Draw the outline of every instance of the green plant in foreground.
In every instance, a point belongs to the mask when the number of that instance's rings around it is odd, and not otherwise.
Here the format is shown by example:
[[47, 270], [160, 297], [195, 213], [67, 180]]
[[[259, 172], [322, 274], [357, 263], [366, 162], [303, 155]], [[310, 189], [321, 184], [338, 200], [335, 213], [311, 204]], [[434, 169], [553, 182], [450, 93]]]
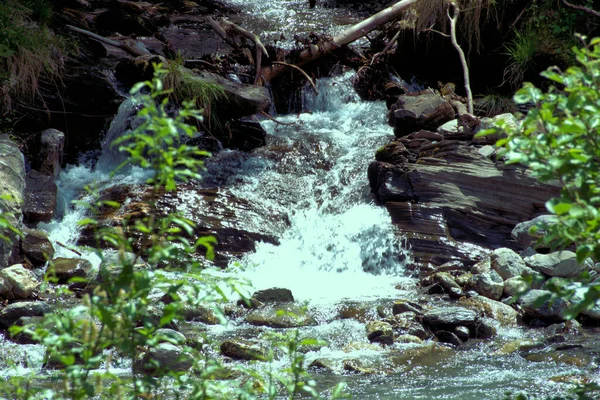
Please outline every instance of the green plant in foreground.
[[[503, 147], [507, 162], [524, 164], [535, 176], [544, 182], [556, 181], [561, 185], [561, 196], [546, 203], [547, 210], [556, 215], [557, 223], [544, 227], [547, 231], [542, 240], [554, 248], [563, 248], [572, 244], [576, 245], [577, 261], [582, 262], [591, 256], [595, 261], [600, 260], [600, 37], [587, 42], [583, 37], [584, 47], [573, 49], [578, 64], [562, 71], [556, 67], [549, 68], [541, 74], [557, 85], [544, 92], [527, 82], [516, 94], [514, 99], [517, 104], [535, 104], [517, 129], [504, 125], [500, 126], [508, 135], [497, 144]], [[584, 310], [592, 308], [600, 297], [600, 282], [596, 281], [578, 289], [578, 295], [583, 297], [569, 312], [568, 317], [573, 318]], [[561, 292], [564, 296], [574, 294], [574, 288], [563, 287]]]

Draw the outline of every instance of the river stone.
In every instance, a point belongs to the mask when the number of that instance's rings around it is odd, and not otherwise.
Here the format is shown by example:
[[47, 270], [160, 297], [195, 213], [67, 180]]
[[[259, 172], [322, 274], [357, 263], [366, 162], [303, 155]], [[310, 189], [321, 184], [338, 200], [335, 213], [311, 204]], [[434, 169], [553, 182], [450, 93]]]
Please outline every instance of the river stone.
[[518, 312], [510, 306], [498, 301], [493, 300], [483, 296], [476, 296], [468, 298], [461, 299], [458, 304], [468, 308], [479, 313], [479, 314], [497, 321], [504, 326], [516, 326], [518, 321]]
[[262, 290], [257, 291], [252, 295], [251, 300], [255, 300], [261, 303], [283, 303], [294, 302], [294, 298], [291, 291], [285, 288], [272, 288], [268, 289]]
[[[528, 221], [518, 223], [511, 232], [511, 236], [520, 244], [524, 247], [531, 246], [535, 247], [537, 240], [545, 235], [546, 233], [545, 229], [543, 229], [544, 225], [551, 225], [557, 223], [557, 217], [554, 215], [540, 215]], [[538, 226], [537, 232], [533, 233], [529, 232], [533, 226]]]
[[498, 300], [502, 297], [504, 286], [504, 282], [501, 276], [500, 276], [496, 271], [492, 270], [481, 274], [473, 275], [472, 282], [474, 290], [481, 295], [489, 298], [494, 300]]
[[222, 354], [231, 358], [241, 360], [251, 360], [266, 361], [268, 357], [268, 350], [264, 347], [252, 341], [235, 338], [234, 339], [230, 339], [223, 342], [220, 347], [221, 354]]
[[55, 276], [58, 280], [59, 283], [67, 283], [70, 279], [75, 277], [86, 278], [92, 267], [91, 263], [88, 260], [80, 258], [64, 258], [60, 257], [52, 260], [47, 272], [49, 276]]
[[134, 369], [142, 373], [153, 375], [165, 375], [168, 371], [179, 372], [184, 372], [189, 370], [194, 364], [194, 360], [191, 354], [184, 352], [182, 348], [169, 343], [159, 343], [154, 347], [150, 348], [141, 358], [135, 361], [134, 365]]
[[579, 276], [584, 270], [593, 268], [593, 263], [589, 260], [584, 261], [581, 265], [577, 262], [575, 253], [567, 250], [562, 251], [555, 252], [548, 254], [538, 254], [525, 258], [526, 264], [534, 270], [553, 277], [560, 277], [573, 278]]
[[253, 310], [246, 316], [246, 320], [249, 324], [257, 326], [266, 326], [274, 328], [287, 328], [315, 325], [316, 323], [313, 317], [309, 316], [303, 307], [293, 304], [283, 304], [269, 305], [261, 309]]
[[49, 260], [53, 258], [55, 251], [53, 246], [49, 239], [46, 232], [39, 230], [23, 229], [24, 236], [21, 245], [24, 255], [31, 263], [33, 267], [41, 267]]
[[350, 372], [359, 374], [363, 374], [367, 375], [374, 374], [378, 371], [372, 368], [365, 367], [360, 360], [354, 359], [343, 360], [343, 369]]
[[385, 322], [389, 323], [392, 327], [397, 335], [410, 335], [415, 336], [423, 340], [428, 337], [428, 333], [421, 324], [417, 320], [417, 315], [413, 312], [404, 312], [385, 319]]
[[34, 340], [31, 331], [35, 331], [36, 327], [40, 326], [44, 322], [44, 317], [38, 316], [32, 317], [22, 317], [15, 321], [14, 325], [21, 327], [26, 327], [27, 329], [16, 334], [9, 331], [9, 333], [11, 340], [17, 343], [22, 344], [36, 344], [40, 341]]
[[442, 307], [444, 308], [439, 308], [429, 311], [424, 315], [423, 320], [425, 324], [430, 326], [434, 331], [439, 330], [448, 330], [452, 331], [456, 326], [463, 325], [470, 328], [476, 325], [478, 320], [477, 313], [464, 307]]
[[185, 335], [173, 329], [162, 328], [158, 329], [154, 332], [154, 337], [158, 338], [159, 341], [169, 343], [176, 345], [185, 345], [187, 341]]
[[202, 303], [191, 305], [185, 305], [183, 311], [183, 316], [186, 321], [201, 322], [208, 325], [217, 325], [222, 322], [212, 306], [210, 304]]
[[392, 310], [393, 315], [400, 314], [406, 312], [412, 312], [416, 314], [423, 314], [423, 309], [419, 304], [406, 300], [398, 300], [393, 303]]
[[40, 153], [41, 165], [38, 171], [52, 176], [57, 179], [61, 170], [61, 164], [65, 142], [65, 134], [53, 128], [45, 130], [41, 134], [41, 155]]
[[57, 200], [57, 187], [53, 176], [33, 170], [26, 175], [26, 186], [24, 196], [23, 214], [24, 220], [27, 224], [33, 225], [39, 222], [50, 222], [53, 218]]
[[438, 340], [443, 343], [448, 343], [458, 347], [462, 345], [463, 341], [460, 340], [457, 335], [451, 332], [443, 330], [435, 331], [435, 335]]
[[464, 326], [457, 326], [454, 330], [454, 334], [463, 342], [467, 341], [470, 337], [470, 329]]
[[508, 248], [500, 248], [493, 251], [490, 257], [491, 267], [494, 270], [505, 280], [515, 277], [520, 277], [528, 269], [522, 258], [514, 251]]
[[394, 338], [392, 326], [388, 323], [383, 321], [372, 321], [366, 324], [367, 339], [372, 343], [379, 343], [385, 345], [392, 345], [394, 341]]
[[450, 273], [446, 272], [437, 272], [432, 275], [433, 281], [438, 284], [442, 288], [444, 292], [448, 294], [453, 298], [460, 298], [463, 294], [462, 288], [461, 288]]
[[[25, 169], [24, 156], [20, 151], [18, 145], [10, 139], [8, 135], [0, 135], [0, 211], [12, 226], [19, 228], [22, 220], [22, 206], [25, 188]], [[18, 237], [15, 233], [7, 232], [8, 241], [0, 240], [0, 269], [10, 265], [10, 261], [15, 261], [12, 255], [17, 253], [18, 249], [15, 248], [18, 243]], [[9, 196], [5, 199], [3, 196]]]
[[497, 330], [495, 326], [491, 322], [486, 319], [481, 319], [477, 324], [474, 330], [474, 335], [472, 331], [472, 336], [479, 339], [489, 339], [497, 335]]
[[432, 93], [428, 93], [415, 96], [403, 95], [399, 96], [397, 102], [391, 106], [388, 116], [388, 122], [394, 129], [394, 133], [396, 137], [401, 137], [420, 130], [429, 130], [434, 131], [442, 124], [454, 118], [455, 114], [454, 110], [450, 104], [443, 98], [439, 95]]
[[32, 295], [39, 286], [40, 282], [34, 274], [29, 270], [25, 268], [21, 264], [17, 264], [0, 271], [0, 277], [4, 282], [4, 289], [0, 290], [4, 293], [7, 293], [8, 299], [26, 299], [32, 296]]
[[[520, 305], [526, 316], [552, 322], [560, 322], [565, 320], [564, 314], [566, 311], [569, 305], [565, 300], [558, 298], [550, 300], [549, 297], [553, 293], [546, 290], [532, 289], [518, 300], [518, 304]], [[548, 298], [545, 301], [544, 298]]]
[[510, 297], [511, 297], [525, 293], [530, 287], [521, 277], [508, 278], [504, 283], [504, 295]]
[[333, 360], [322, 358], [318, 358], [309, 364], [308, 369], [311, 370], [315, 370], [323, 372], [331, 373], [335, 373], [336, 369], [335, 367], [335, 363]]
[[408, 334], [404, 334], [396, 336], [395, 335], [394, 341], [395, 343], [406, 344], [419, 344], [423, 343], [423, 340], [417, 336]]
[[12, 303], [8, 305], [0, 311], [0, 326], [4, 328], [8, 328], [20, 318], [23, 317], [28, 317], [43, 316], [51, 311], [51, 307], [48, 303], [40, 301], [23, 301]]

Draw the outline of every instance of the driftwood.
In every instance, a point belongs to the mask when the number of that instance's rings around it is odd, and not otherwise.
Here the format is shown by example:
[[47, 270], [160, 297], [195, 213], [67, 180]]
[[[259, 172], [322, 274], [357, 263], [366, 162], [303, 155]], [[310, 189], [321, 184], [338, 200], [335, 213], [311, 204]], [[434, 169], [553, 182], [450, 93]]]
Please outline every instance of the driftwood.
[[240, 35], [249, 39], [255, 44], [256, 50], [255, 63], [256, 73], [254, 83], [258, 84], [261, 77], [261, 73], [262, 55], [269, 56], [267, 51], [257, 35], [242, 28], [228, 21], [222, 20], [218, 22], [209, 16], [207, 19], [209, 23], [219, 36], [220, 36], [231, 46], [236, 49], [240, 48], [234, 38], [234, 34]]
[[457, 41], [456, 34], [456, 28], [458, 17], [460, 13], [460, 7], [456, 0], [450, 0], [450, 4], [453, 9], [453, 14], [451, 17], [449, 7], [447, 10], [447, 14], [450, 21], [450, 33], [451, 41], [453, 45], [459, 54], [460, 59], [463, 71], [464, 81], [464, 85], [467, 96], [467, 106], [469, 114], [473, 114], [473, 98], [471, 90], [470, 83], [469, 71], [466, 59], [464, 52], [460, 46]]
[[[408, 7], [418, 2], [420, 0], [402, 0], [364, 20], [340, 34], [336, 36], [330, 41], [325, 41], [316, 45], [312, 45], [300, 53], [299, 58], [296, 62], [292, 62], [295, 66], [300, 66], [316, 59], [340, 47], [351, 43], [367, 34], [378, 27], [395, 19]], [[269, 81], [277, 76], [287, 68], [285, 65], [275, 65], [277, 66], [263, 68], [261, 75], [264, 81]]]
[[134, 40], [128, 38], [122, 42], [106, 38], [102, 36], [96, 34], [90, 31], [70, 25], [67, 25], [68, 28], [74, 31], [85, 35], [96, 41], [115, 47], [119, 48], [123, 50], [131, 56], [136, 57], [150, 54], [150, 53], [143, 44]]

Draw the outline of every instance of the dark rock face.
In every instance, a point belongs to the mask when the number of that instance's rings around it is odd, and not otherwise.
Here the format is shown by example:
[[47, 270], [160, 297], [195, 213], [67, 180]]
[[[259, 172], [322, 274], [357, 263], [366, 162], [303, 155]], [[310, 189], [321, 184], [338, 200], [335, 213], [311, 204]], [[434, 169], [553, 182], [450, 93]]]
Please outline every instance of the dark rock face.
[[[271, 214], [263, 214], [263, 210], [246, 200], [235, 196], [227, 190], [198, 188], [191, 184], [179, 185], [177, 192], [163, 193], [158, 201], [159, 214], [174, 212], [181, 212], [196, 224], [194, 241], [201, 236], [212, 235], [219, 241], [215, 246], [215, 257], [213, 261], [216, 265], [225, 267], [231, 259], [236, 258], [250, 251], [254, 251], [256, 242], [278, 243], [275, 234], [287, 226], [284, 219]], [[151, 192], [148, 187], [140, 186], [131, 187], [119, 186], [107, 190], [100, 195], [102, 199], [115, 201], [124, 205], [118, 210], [108, 207], [102, 210], [101, 224], [105, 226], [119, 226], [127, 219], [131, 225], [136, 219], [145, 217], [150, 210], [146, 202]], [[95, 245], [94, 233], [91, 228], [84, 228], [77, 244], [86, 245]], [[130, 231], [130, 235], [136, 235], [136, 231]]]
[[444, 123], [454, 118], [455, 114], [454, 110], [450, 104], [438, 94], [430, 93], [416, 96], [404, 95], [400, 96], [397, 101], [390, 109], [388, 121], [391, 126], [394, 127], [394, 134], [398, 137], [405, 136], [413, 132], [421, 130], [434, 130]]
[[57, 187], [52, 175], [45, 174], [38, 171], [32, 170], [27, 174], [24, 204], [23, 208], [24, 222], [30, 225], [33, 225], [39, 222], [48, 222], [52, 220], [56, 206], [57, 196]]
[[[558, 194], [558, 187], [539, 183], [522, 168], [497, 162], [481, 154], [477, 147], [465, 141], [446, 139], [415, 147], [418, 154], [416, 161], [396, 163], [376, 161], [371, 164], [368, 172], [371, 189], [378, 200], [386, 205], [393, 221], [407, 237], [417, 263], [441, 265], [446, 262], [456, 260], [469, 264], [486, 253], [485, 248], [518, 247], [511, 239], [511, 231], [516, 224], [545, 212], [544, 204], [550, 198]], [[402, 138], [401, 142], [409, 149], [414, 140]], [[399, 159], [403, 151], [397, 151], [388, 160]]]
[[40, 267], [44, 265], [47, 260], [51, 259], [54, 255], [55, 250], [46, 233], [42, 231], [25, 229], [23, 239], [21, 243], [23, 254], [33, 267]]

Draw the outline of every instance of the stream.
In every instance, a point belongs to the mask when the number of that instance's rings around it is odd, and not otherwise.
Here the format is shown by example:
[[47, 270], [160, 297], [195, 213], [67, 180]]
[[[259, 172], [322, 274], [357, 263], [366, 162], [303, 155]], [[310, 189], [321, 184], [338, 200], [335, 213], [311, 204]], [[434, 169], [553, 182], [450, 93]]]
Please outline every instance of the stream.
[[[361, 318], [339, 318], [341, 310], [353, 307], [366, 310], [367, 318], [376, 319], [376, 306], [390, 304], [398, 298], [419, 299], [416, 280], [405, 270], [411, 253], [403, 244], [401, 232], [396, 231], [385, 208], [373, 202], [367, 179], [367, 168], [378, 148], [393, 138], [393, 132], [386, 122], [385, 102], [362, 102], [352, 88], [353, 71], [335, 77], [318, 79], [318, 96], [307, 86], [304, 91], [302, 109], [309, 111], [298, 115], [276, 115], [277, 122], [265, 120], [261, 122], [267, 133], [267, 145], [250, 153], [224, 149], [209, 160], [201, 187], [217, 187], [251, 203], [276, 220], [264, 225], [268, 233], [277, 237], [279, 244], [259, 242], [254, 251], [237, 260], [234, 275], [251, 281], [254, 290], [278, 287], [290, 289], [296, 301], [307, 305], [319, 325], [300, 328], [302, 336], [318, 337], [328, 344], [306, 354], [306, 365], [317, 359], [328, 359], [334, 366], [331, 372], [315, 374], [319, 389], [324, 392], [340, 381], [346, 382], [349, 398], [362, 400], [391, 399], [503, 399], [507, 392], [525, 393], [533, 398], [544, 398], [564, 394], [572, 386], [559, 382], [576, 376], [598, 380], [597, 363], [558, 362], [552, 359], [529, 361], [517, 353], [498, 354], [494, 352], [510, 341], [529, 339], [534, 342], [542, 336], [538, 331], [519, 328], [500, 328], [497, 337], [486, 341], [471, 340], [459, 349], [444, 348], [428, 340], [421, 344], [398, 343], [386, 348], [369, 344]], [[346, 11], [320, 8], [309, 10], [306, 1], [228, 0], [245, 12], [239, 16], [249, 30], [264, 31], [259, 27], [270, 25], [266, 38], [312, 31], [335, 34], [357, 19]], [[137, 184], [147, 178], [147, 171], [135, 168], [110, 177], [115, 161], [106, 153], [96, 162], [83, 159], [80, 165], [65, 167], [59, 178], [59, 211], [63, 219], [39, 226], [49, 232], [51, 241], [73, 245], [78, 237], [77, 221], [83, 218], [83, 210], [70, 206], [70, 201], [78, 197], [83, 187], [94, 183], [101, 188], [119, 184]], [[11, 354], [18, 353], [26, 367], [16, 373], [37, 372], [41, 365], [41, 346], [18, 346], [4, 340], [0, 352], [0, 363], [5, 370]], [[238, 336], [251, 336], [272, 330], [264, 327], [256, 329], [239, 317], [227, 325], [202, 326], [215, 341]], [[118, 136], [126, 128], [135, 109], [131, 101], [125, 101], [107, 134]], [[351, 374], [341, 368], [342, 360], [357, 359], [374, 370], [374, 374]], [[73, 257], [72, 252], [56, 245], [57, 257]], [[98, 266], [99, 260], [90, 252], [84, 256]]]

